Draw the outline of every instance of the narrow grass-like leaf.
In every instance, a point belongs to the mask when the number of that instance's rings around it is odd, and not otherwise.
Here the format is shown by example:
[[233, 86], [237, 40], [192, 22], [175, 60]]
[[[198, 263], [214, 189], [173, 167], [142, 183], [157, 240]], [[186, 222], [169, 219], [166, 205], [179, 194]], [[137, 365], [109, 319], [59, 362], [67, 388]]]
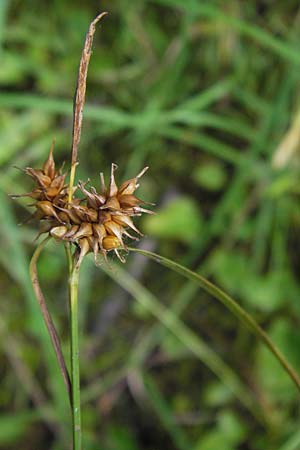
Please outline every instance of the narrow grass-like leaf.
[[299, 431], [293, 435], [285, 444], [278, 449], [279, 450], [299, 450], [300, 446], [300, 433]]
[[[48, 98], [30, 94], [2, 93], [0, 95], [0, 105], [2, 106], [20, 109], [25, 108], [32, 108], [54, 114], [60, 114], [72, 116], [72, 102], [68, 100], [53, 98]], [[91, 105], [86, 105], [85, 110], [85, 117], [99, 121], [110, 122], [120, 127], [129, 126], [134, 122], [129, 114], [117, 109], [105, 106], [99, 107]]]
[[43, 293], [40, 287], [37, 270], [37, 262], [40, 255], [47, 242], [48, 242], [50, 238], [48, 235], [38, 246], [35, 251], [32, 257], [30, 264], [30, 275], [33, 288], [46, 326], [55, 352], [58, 363], [66, 388], [71, 404], [72, 404], [71, 397], [71, 383], [66, 364], [64, 358], [59, 338], [51, 316], [48, 309]]
[[218, 157], [223, 160], [231, 163], [237, 165], [241, 163], [244, 158], [244, 156], [235, 149], [228, 145], [216, 139], [202, 133], [186, 130], [174, 126], [172, 127], [166, 127], [156, 130], [160, 135], [176, 141], [177, 142], [182, 142], [191, 145], [193, 145], [210, 154]]
[[20, 148], [24, 147], [36, 135], [41, 136], [49, 127], [49, 117], [39, 112], [34, 112], [29, 110], [18, 114], [14, 114], [6, 124], [5, 121], [1, 128], [0, 135], [1, 149], [5, 148], [5, 153], [2, 149], [0, 152], [0, 166], [8, 162], [11, 162], [17, 152], [20, 152]]
[[258, 96], [253, 92], [249, 91], [245, 86], [236, 85], [232, 90], [232, 94], [234, 98], [238, 100], [242, 105], [248, 108], [257, 114], [264, 116], [268, 116], [271, 110], [270, 105], [264, 98]]
[[21, 240], [20, 228], [16, 225], [11, 208], [8, 201], [7, 196], [0, 191], [0, 199], [1, 203], [0, 214], [0, 227], [3, 243], [2, 251], [0, 255], [0, 261], [2, 265], [24, 293], [24, 297], [27, 303], [23, 304], [24, 310], [24, 317], [28, 320], [27, 324], [32, 334], [40, 339], [42, 352], [46, 362], [50, 385], [53, 393], [56, 412], [56, 419], [63, 422], [63, 417], [65, 417], [66, 405], [64, 393], [64, 386], [60, 379], [54, 353], [49, 348], [50, 343], [46, 328], [39, 326], [40, 322], [40, 313], [33, 293], [31, 288], [28, 270], [29, 263], [26, 257]]
[[201, 361], [218, 377], [222, 380], [222, 381], [230, 390], [252, 413], [258, 420], [261, 420], [260, 414], [258, 414], [254, 404], [254, 401], [249, 391], [237, 377], [230, 367], [226, 365], [218, 355], [202, 340], [191, 330], [169, 309], [163, 305], [145, 288], [128, 273], [115, 265], [112, 265], [112, 270], [104, 266], [102, 268], [106, 273], [135, 298], [137, 302], [154, 316], [168, 329]]
[[88, 385], [82, 388], [81, 393], [81, 403], [84, 404], [101, 397], [104, 394], [114, 385], [119, 383], [123, 379], [125, 379], [127, 372], [127, 367], [124, 367], [119, 370], [110, 371], [100, 379], [97, 379]]
[[203, 110], [212, 104], [223, 98], [230, 93], [233, 87], [233, 81], [229, 79], [229, 80], [225, 79], [204, 90], [200, 93], [193, 96], [193, 97], [186, 100], [181, 104], [180, 109], [192, 111], [196, 111]]
[[180, 106], [178, 109], [165, 113], [170, 124], [175, 123], [180, 123], [194, 127], [204, 127], [226, 131], [233, 135], [247, 139], [252, 141], [253, 135], [253, 131], [252, 127], [248, 125], [243, 121], [237, 118], [223, 117], [223, 116], [210, 113], [202, 112], [196, 112], [191, 110], [185, 109]]
[[263, 329], [258, 324], [237, 302], [215, 285], [198, 274], [188, 269], [173, 261], [154, 253], [145, 250], [129, 248], [130, 251], [134, 251], [150, 258], [156, 262], [180, 274], [189, 279], [194, 281], [210, 294], [224, 305], [228, 309], [245, 325], [264, 343], [277, 359], [283, 368], [289, 376], [299, 391], [300, 391], [300, 380], [297, 374], [281, 352], [275, 345]]
[[19, 440], [26, 432], [29, 426], [33, 425], [37, 421], [41, 418], [39, 411], [27, 410], [29, 411], [18, 412], [20, 413], [4, 414], [0, 415], [0, 444], [3, 445], [5, 444], [7, 446], [12, 444]]

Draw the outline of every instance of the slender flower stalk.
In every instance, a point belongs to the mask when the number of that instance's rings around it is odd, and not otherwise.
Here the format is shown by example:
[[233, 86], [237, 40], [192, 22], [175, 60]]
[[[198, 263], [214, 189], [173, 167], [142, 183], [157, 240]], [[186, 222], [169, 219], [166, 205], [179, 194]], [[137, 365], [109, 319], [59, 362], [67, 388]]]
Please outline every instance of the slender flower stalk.
[[[78, 332], [78, 295], [79, 273], [82, 258], [76, 262], [72, 256], [69, 241], [65, 245], [69, 268], [69, 297], [70, 319], [71, 331], [70, 335], [71, 347], [71, 368], [72, 392], [71, 397], [73, 432], [73, 450], [81, 450], [82, 441], [81, 418], [80, 387], [79, 345]], [[71, 151], [71, 167], [68, 191], [68, 209], [70, 209], [73, 199], [75, 176], [76, 168], [78, 163], [77, 161], [78, 147], [80, 140], [86, 89], [86, 83], [89, 63], [92, 51], [92, 46], [96, 25], [107, 13], [105, 12], [98, 15], [91, 23], [87, 33], [81, 58], [79, 68], [77, 84], [74, 101], [72, 142]]]
[[70, 331], [71, 353], [71, 369], [72, 391], [72, 412], [73, 434], [73, 450], [81, 450], [82, 435], [81, 424], [81, 415], [80, 392], [80, 377], [79, 354], [78, 319], [78, 289], [80, 265], [73, 262], [71, 269], [69, 279], [69, 295], [70, 317]]

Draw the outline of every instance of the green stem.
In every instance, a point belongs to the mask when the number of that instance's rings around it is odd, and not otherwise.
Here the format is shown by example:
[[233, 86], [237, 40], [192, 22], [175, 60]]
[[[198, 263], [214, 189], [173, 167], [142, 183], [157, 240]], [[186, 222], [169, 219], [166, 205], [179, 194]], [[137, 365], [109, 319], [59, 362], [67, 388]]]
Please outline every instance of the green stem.
[[70, 277], [72, 271], [73, 265], [73, 259], [71, 250], [71, 246], [69, 242], [65, 242], [64, 245], [67, 259], [68, 265], [68, 271]]
[[74, 164], [72, 163], [70, 172], [70, 176], [68, 194], [68, 204], [71, 205], [73, 196], [73, 190], [75, 178], [75, 174], [77, 165], [76, 161]]
[[81, 442], [82, 438], [81, 427], [81, 416], [80, 393], [80, 381], [79, 358], [78, 320], [78, 294], [79, 272], [80, 267], [74, 263], [70, 273], [69, 282], [69, 297], [70, 311], [71, 333], [71, 368], [72, 390], [72, 409], [73, 431], [73, 450], [81, 450]]
[[158, 263], [177, 272], [190, 280], [194, 281], [215, 298], [221, 302], [227, 308], [242, 322], [264, 343], [277, 359], [296, 386], [299, 391], [300, 389], [300, 380], [297, 374], [286, 359], [267, 334], [260, 326], [236, 301], [223, 291], [200, 275], [173, 261], [154, 253], [144, 250], [129, 248], [130, 251], [134, 251], [152, 259]]

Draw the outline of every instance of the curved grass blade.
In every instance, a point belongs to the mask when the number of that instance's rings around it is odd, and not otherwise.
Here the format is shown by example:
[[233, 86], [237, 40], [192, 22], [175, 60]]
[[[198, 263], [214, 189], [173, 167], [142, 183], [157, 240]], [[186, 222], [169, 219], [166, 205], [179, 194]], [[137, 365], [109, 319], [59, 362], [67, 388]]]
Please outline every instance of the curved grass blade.
[[141, 305], [145, 309], [151, 313], [160, 322], [185, 345], [188, 349], [214, 373], [255, 417], [260, 422], [264, 423], [264, 419], [259, 411], [258, 412], [251, 394], [229, 366], [198, 336], [183, 323], [172, 310], [167, 308], [157, 300], [155, 296], [124, 270], [110, 262], [111, 269], [103, 265], [101, 269], [135, 298]]
[[[49, 338], [46, 327], [40, 326], [40, 312], [35, 295], [31, 287], [31, 283], [28, 268], [29, 263], [24, 246], [24, 236], [16, 223], [16, 219], [11, 208], [7, 195], [0, 188], [0, 229], [2, 240], [0, 259], [2, 274], [5, 270], [14, 282], [16, 287], [21, 291], [25, 302], [23, 306], [24, 317], [23, 330], [40, 342], [40, 349], [43, 355], [47, 376], [46, 382], [49, 388], [52, 398], [47, 409], [52, 416], [53, 423], [61, 437], [66, 440], [66, 428], [65, 424], [68, 419], [66, 413], [65, 388], [60, 377], [60, 372], [56, 363], [56, 357], [53, 351], [49, 351]], [[5, 314], [1, 313], [5, 320]]]
[[30, 262], [30, 277], [35, 294], [41, 310], [42, 315], [50, 337], [57, 359], [59, 366], [67, 391], [70, 400], [71, 402], [71, 384], [70, 379], [64, 358], [61, 347], [59, 338], [55, 327], [48, 309], [46, 303], [43, 293], [40, 287], [37, 270], [37, 262], [40, 255], [47, 242], [49, 241], [50, 237], [48, 236], [39, 244], [34, 253]]
[[289, 376], [299, 391], [300, 391], [300, 379], [294, 370], [279, 349], [275, 345], [263, 329], [258, 324], [237, 302], [215, 285], [200, 275], [173, 261], [154, 253], [145, 250], [130, 248], [128, 250], [139, 253], [172, 270], [195, 282], [211, 295], [218, 300], [227, 308], [243, 323], [264, 343], [277, 359], [283, 368]]

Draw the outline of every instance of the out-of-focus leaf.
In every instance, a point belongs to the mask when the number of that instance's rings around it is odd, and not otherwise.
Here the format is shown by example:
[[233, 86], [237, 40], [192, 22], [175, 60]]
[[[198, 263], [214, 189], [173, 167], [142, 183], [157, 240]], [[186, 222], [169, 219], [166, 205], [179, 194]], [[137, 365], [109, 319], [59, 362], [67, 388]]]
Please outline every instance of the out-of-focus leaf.
[[289, 272], [285, 271], [273, 271], [262, 275], [255, 273], [249, 264], [246, 255], [235, 251], [225, 252], [219, 249], [212, 257], [210, 261], [210, 268], [216, 280], [230, 292], [239, 296], [250, 305], [263, 311], [273, 311], [290, 303], [298, 291]]
[[234, 446], [238, 445], [243, 439], [245, 435], [245, 427], [238, 416], [229, 410], [227, 411], [225, 410], [219, 414], [218, 418], [218, 422], [220, 430], [224, 435], [229, 442]]
[[[282, 371], [277, 361], [269, 355], [267, 351], [260, 345], [256, 357], [256, 361], [255, 370], [260, 381], [261, 385], [261, 389], [269, 395], [281, 402], [286, 403], [290, 401], [296, 393], [291, 387], [286, 373]], [[293, 365], [296, 367], [300, 367], [300, 333], [297, 327], [290, 321], [284, 318], [280, 318], [273, 322], [268, 331], [274, 341], [278, 346], [287, 356]], [[284, 408], [280, 410], [284, 414]]]
[[107, 435], [107, 450], [138, 450], [137, 444], [135, 439], [132, 433], [125, 427], [115, 425], [111, 425], [108, 430]]
[[135, 298], [142, 306], [153, 314], [167, 328], [197, 357], [209, 367], [227, 386], [244, 404], [255, 416], [260, 417], [252, 403], [252, 399], [248, 396], [248, 390], [239, 379], [231, 370], [208, 345], [182, 322], [171, 309], [165, 307], [146, 289], [131, 276], [126, 272], [114, 266], [112, 271], [104, 268], [105, 272], [125, 289], [132, 294]]
[[215, 382], [212, 382], [208, 385], [204, 395], [204, 398], [208, 405], [214, 407], [222, 405], [229, 401], [232, 397], [232, 395], [229, 389], [223, 384], [217, 381], [213, 381]]
[[174, 239], [186, 243], [191, 243], [195, 240], [199, 240], [203, 224], [201, 212], [199, 206], [191, 199], [187, 197], [181, 197], [175, 199], [166, 206], [157, 212], [157, 215], [145, 218], [144, 223], [144, 229], [149, 235], [156, 236], [160, 238]]
[[224, 185], [226, 181], [226, 173], [223, 166], [220, 163], [216, 162], [214, 163], [206, 163], [197, 167], [193, 173], [193, 178], [196, 183], [206, 189], [212, 191], [216, 191], [221, 189]]
[[298, 450], [300, 447], [300, 432], [298, 431], [291, 436], [278, 450]]
[[244, 439], [246, 430], [240, 419], [230, 411], [224, 411], [218, 416], [217, 420], [217, 424], [215, 428], [209, 432], [205, 433], [199, 440], [199, 441], [194, 448], [194, 450], [214, 450], [218, 449], [227, 450], [233, 450], [237, 449], [237, 447]]
[[182, 343], [177, 337], [170, 333], [167, 333], [161, 344], [162, 349], [168, 356], [176, 358], [176, 356], [178, 356], [186, 352], [185, 346]]
[[28, 411], [24, 412], [4, 415], [0, 415], [0, 444], [5, 445], [12, 444], [19, 440], [29, 426], [35, 422], [39, 416], [38, 412]]
[[266, 195], [272, 198], [278, 198], [285, 195], [289, 192], [294, 192], [298, 187], [298, 174], [291, 169], [283, 171], [275, 177], [274, 178], [268, 187], [266, 191]]
[[24, 147], [30, 139], [34, 140], [39, 135], [49, 127], [49, 118], [44, 114], [39, 113], [35, 111], [28, 111], [23, 113], [5, 116], [0, 118], [1, 122], [0, 139], [1, 144], [0, 153], [0, 165], [1, 165], [12, 159], [16, 153], [21, 152]]
[[274, 271], [260, 277], [249, 276], [244, 286], [243, 291], [246, 300], [250, 304], [264, 311], [274, 311], [283, 306], [288, 304], [293, 295], [297, 295], [297, 290], [293, 289], [294, 285], [293, 281], [289, 272], [283, 271]]
[[144, 377], [146, 392], [147, 390], [148, 397], [155, 411], [164, 427], [170, 435], [174, 444], [175, 448], [179, 450], [189, 450], [191, 447], [191, 443], [189, 443], [187, 436], [183, 430], [177, 425], [174, 419], [174, 416], [168, 404], [160, 392], [154, 381], [148, 376]]

